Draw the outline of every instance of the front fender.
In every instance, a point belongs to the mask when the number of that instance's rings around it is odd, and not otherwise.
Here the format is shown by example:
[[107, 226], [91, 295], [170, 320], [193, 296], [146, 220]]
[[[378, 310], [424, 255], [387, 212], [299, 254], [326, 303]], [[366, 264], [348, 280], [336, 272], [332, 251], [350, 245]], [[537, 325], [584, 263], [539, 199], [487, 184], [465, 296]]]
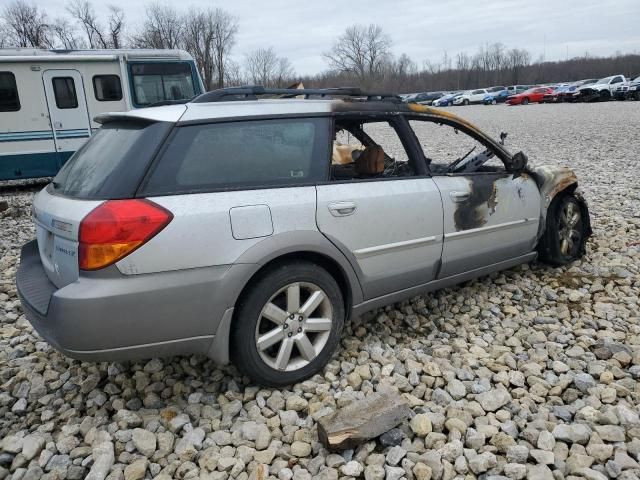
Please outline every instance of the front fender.
[[546, 225], [546, 220], [548, 209], [555, 197], [560, 193], [564, 191], [574, 194], [580, 205], [585, 221], [586, 235], [588, 236], [592, 233], [591, 229], [587, 203], [578, 187], [578, 180], [574, 171], [567, 167], [561, 167], [549, 165], [542, 165], [534, 167], [529, 167], [527, 172], [535, 181], [539, 188], [541, 201], [540, 210], [540, 221], [539, 225], [538, 238], [540, 238], [544, 232]]

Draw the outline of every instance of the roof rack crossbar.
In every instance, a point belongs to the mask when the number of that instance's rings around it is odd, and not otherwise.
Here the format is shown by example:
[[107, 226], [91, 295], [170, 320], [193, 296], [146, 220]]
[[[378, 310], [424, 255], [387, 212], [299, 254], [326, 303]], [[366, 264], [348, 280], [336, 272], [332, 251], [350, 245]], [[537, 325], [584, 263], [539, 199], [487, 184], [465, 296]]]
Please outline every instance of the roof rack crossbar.
[[203, 103], [227, 101], [257, 100], [261, 96], [274, 96], [278, 98], [288, 98], [303, 97], [308, 100], [311, 97], [318, 97], [322, 98], [331, 97], [349, 97], [364, 98], [368, 101], [376, 100], [395, 101], [400, 101], [400, 97], [392, 93], [362, 92], [358, 87], [351, 87], [304, 89], [272, 88], [266, 88], [262, 86], [244, 86], [242, 87], [231, 87], [219, 89], [207, 92], [198, 96], [192, 100], [192, 103]]

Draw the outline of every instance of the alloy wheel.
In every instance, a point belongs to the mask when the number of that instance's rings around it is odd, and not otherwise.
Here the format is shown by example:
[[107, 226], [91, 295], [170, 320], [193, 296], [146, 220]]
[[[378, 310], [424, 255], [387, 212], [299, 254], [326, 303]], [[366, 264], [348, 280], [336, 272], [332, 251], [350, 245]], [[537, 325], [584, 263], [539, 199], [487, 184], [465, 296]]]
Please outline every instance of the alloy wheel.
[[582, 231], [579, 224], [581, 220], [581, 213], [579, 207], [573, 202], [566, 202], [562, 208], [558, 220], [558, 230], [559, 234], [560, 250], [562, 254], [568, 257], [575, 255], [582, 239]]
[[293, 371], [304, 367], [314, 360], [322, 351], [328, 340], [333, 326], [333, 308], [327, 294], [317, 285], [307, 282], [296, 282], [287, 285], [277, 291], [267, 302], [262, 309], [255, 329], [255, 341], [258, 352], [262, 360], [273, 369], [283, 371]]

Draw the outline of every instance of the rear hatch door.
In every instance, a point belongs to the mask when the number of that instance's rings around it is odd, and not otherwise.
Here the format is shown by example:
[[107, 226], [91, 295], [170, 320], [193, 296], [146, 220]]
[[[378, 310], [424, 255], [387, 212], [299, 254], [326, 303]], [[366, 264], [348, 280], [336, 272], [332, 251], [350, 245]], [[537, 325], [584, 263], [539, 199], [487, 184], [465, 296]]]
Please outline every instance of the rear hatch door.
[[120, 119], [106, 124], [85, 143], [62, 168], [51, 184], [38, 194], [34, 200], [34, 213], [39, 251], [43, 265], [51, 282], [60, 288], [75, 281], [79, 276], [78, 257], [79, 230], [82, 220], [95, 208], [106, 200], [133, 198], [139, 185], [153, 158], [165, 139], [173, 124], [168, 122], [144, 121], [137, 119]]

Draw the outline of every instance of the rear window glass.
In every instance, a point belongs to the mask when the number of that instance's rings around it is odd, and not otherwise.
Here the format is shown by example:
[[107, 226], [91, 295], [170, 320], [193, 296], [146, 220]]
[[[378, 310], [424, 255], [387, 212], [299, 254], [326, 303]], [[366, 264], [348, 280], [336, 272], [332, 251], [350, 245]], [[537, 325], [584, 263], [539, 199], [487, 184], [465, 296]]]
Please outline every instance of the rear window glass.
[[0, 72], [0, 111], [3, 112], [16, 111], [20, 110], [20, 105], [15, 77], [13, 73], [9, 72]]
[[323, 159], [328, 158], [328, 119], [292, 119], [220, 123], [179, 127], [168, 143], [144, 189], [146, 194], [157, 194], [231, 188], [286, 185], [314, 182], [326, 177], [326, 163]]
[[54, 77], [52, 80], [53, 89], [57, 108], [62, 109], [73, 109], [78, 107], [78, 103], [74, 81], [72, 77]]
[[94, 92], [96, 100], [101, 101], [118, 101], [122, 99], [122, 91], [120, 79], [118, 75], [97, 75], [93, 77]]
[[52, 184], [53, 192], [72, 197], [87, 198], [125, 198], [133, 195], [152, 158], [170, 129], [172, 124], [163, 122], [147, 123], [126, 121], [108, 123], [101, 128], [73, 155], [56, 176]]

